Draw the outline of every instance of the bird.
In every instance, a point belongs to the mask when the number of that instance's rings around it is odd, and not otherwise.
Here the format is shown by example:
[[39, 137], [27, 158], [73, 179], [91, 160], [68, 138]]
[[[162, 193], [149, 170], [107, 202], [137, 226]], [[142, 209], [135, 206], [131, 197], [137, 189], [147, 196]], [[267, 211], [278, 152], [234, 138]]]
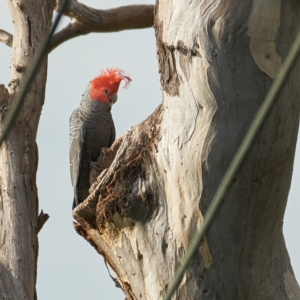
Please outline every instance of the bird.
[[73, 209], [88, 197], [90, 188], [89, 177], [90, 169], [97, 166], [96, 162], [103, 148], [110, 147], [115, 140], [115, 128], [111, 112], [112, 105], [116, 103], [118, 97], [117, 94], [121, 81], [125, 82], [124, 88], [127, 88], [132, 79], [129, 76], [125, 75], [124, 71], [118, 68], [109, 68], [104, 70], [96, 77], [90, 81], [83, 95], [79, 106], [72, 112], [69, 122], [69, 154], [71, 179], [74, 193]]

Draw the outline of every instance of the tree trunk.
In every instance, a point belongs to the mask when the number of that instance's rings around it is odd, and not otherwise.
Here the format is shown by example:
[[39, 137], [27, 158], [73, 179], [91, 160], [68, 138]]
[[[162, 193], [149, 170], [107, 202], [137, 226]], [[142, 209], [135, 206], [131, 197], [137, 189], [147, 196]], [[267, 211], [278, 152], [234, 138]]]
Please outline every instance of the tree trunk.
[[[163, 93], [163, 103], [148, 119], [131, 129], [124, 138], [111, 167], [103, 172], [91, 189], [91, 194], [83, 204], [76, 208], [73, 214], [78, 223], [74, 224], [76, 230], [91, 243], [110, 265], [117, 277], [114, 281], [122, 288], [128, 299], [161, 299], [177, 268], [181, 263], [191, 239], [201, 226], [203, 218], [217, 187], [273, 81], [299, 29], [299, 19], [300, 5], [298, 1], [257, 0], [247, 1], [228, 0], [220, 1], [171, 1], [161, 0], [156, 3], [155, 22], [159, 68]], [[300, 299], [300, 291], [291, 266], [282, 231], [283, 217], [290, 185], [299, 120], [300, 67], [298, 63], [266, 121], [225, 197], [223, 204], [187, 271], [173, 299], [273, 299]]]
[[[19, 300], [24, 299], [36, 299], [35, 289], [38, 247], [37, 232], [39, 228], [37, 223], [38, 215], [38, 203], [36, 183], [36, 177], [38, 154], [35, 140], [42, 106], [44, 102], [47, 71], [47, 58], [45, 58], [32, 84], [20, 113], [13, 127], [0, 148], [0, 222], [1, 226], [0, 235], [0, 271], [1, 275], [0, 288], [1, 299]], [[2, 84], [0, 89], [1, 113], [1, 124], [10, 105], [23, 82], [24, 75], [42, 42], [45, 35], [50, 29], [54, 5], [54, 1], [48, 0], [40, 2], [33, 0], [20, 0], [16, 1], [7, 1], [14, 26], [14, 35], [12, 49], [10, 84], [7, 91]]]

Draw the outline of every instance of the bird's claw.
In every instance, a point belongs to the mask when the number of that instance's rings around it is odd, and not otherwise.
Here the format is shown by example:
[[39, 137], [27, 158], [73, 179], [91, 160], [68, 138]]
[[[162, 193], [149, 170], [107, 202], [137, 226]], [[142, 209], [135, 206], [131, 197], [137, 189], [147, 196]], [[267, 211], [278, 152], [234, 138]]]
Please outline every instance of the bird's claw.
[[91, 170], [93, 168], [99, 171], [100, 171], [100, 167], [97, 162], [91, 161], [90, 166]]
[[101, 156], [103, 159], [106, 155], [106, 148], [103, 147], [100, 149], [99, 156]]

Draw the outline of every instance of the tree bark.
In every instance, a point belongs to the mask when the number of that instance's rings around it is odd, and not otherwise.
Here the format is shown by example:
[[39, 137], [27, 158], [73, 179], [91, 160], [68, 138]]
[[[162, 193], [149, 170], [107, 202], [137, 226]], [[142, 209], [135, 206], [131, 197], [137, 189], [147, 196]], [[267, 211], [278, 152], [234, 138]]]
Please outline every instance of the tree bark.
[[[38, 204], [36, 182], [36, 175], [38, 155], [35, 140], [42, 106], [44, 102], [47, 71], [47, 58], [45, 58], [41, 65], [31, 86], [16, 122], [0, 148], [0, 222], [1, 226], [0, 235], [0, 292], [1, 298], [13, 300], [28, 299], [36, 299], [35, 285], [36, 280], [38, 245], [37, 235], [38, 225]], [[32, 0], [19, 0], [17, 1], [7, 1], [14, 26], [14, 36], [12, 50], [10, 84], [7, 90], [2, 84], [0, 91], [1, 125], [6, 112], [22, 84], [25, 73], [32, 61], [35, 54], [43, 41], [44, 36], [48, 33], [52, 22], [52, 15], [55, 2], [50, 0], [39, 2]]]
[[[123, 138], [115, 158], [110, 167], [103, 172], [92, 187], [90, 197], [73, 211], [73, 215], [77, 222], [74, 226], [78, 233], [88, 240], [104, 258], [116, 274], [115, 282], [123, 289], [127, 299], [161, 299], [177, 268], [181, 263], [191, 239], [201, 226], [203, 218], [217, 187], [270, 87], [300, 27], [299, 19], [300, 5], [298, 1], [265, 0], [239, 1], [235, 0], [213, 1], [171, 1], [161, 0], [156, 3], [155, 22], [159, 68], [163, 93], [163, 103], [148, 119], [132, 128]], [[260, 299], [264, 300], [300, 299], [300, 290], [291, 266], [282, 231], [283, 217], [290, 187], [299, 121], [300, 107], [299, 94], [300, 66], [298, 61], [293, 71], [226, 195], [222, 206], [188, 269], [173, 299]]]

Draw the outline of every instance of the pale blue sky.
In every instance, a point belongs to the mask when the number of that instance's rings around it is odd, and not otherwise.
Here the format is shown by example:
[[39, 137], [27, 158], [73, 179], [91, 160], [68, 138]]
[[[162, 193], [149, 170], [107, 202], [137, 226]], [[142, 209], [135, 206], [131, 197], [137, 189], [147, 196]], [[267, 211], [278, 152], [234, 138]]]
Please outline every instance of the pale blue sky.
[[[128, 90], [120, 89], [118, 101], [112, 111], [118, 136], [134, 125], [147, 117], [161, 103], [161, 93], [157, 67], [154, 30], [148, 29], [105, 34], [92, 34], [74, 39], [65, 43], [51, 53], [49, 59], [49, 69], [45, 104], [42, 113], [38, 135], [39, 155], [38, 186], [40, 203], [40, 207], [51, 216], [39, 235], [39, 255], [37, 288], [39, 300], [68, 299], [76, 300], [83, 299], [93, 300], [100, 299], [109, 299], [119, 300], [124, 299], [123, 292], [115, 287], [107, 272], [103, 260], [89, 244], [74, 232], [72, 225], [71, 209], [73, 197], [69, 173], [68, 148], [68, 123], [70, 114], [78, 105], [88, 82], [99, 73], [102, 68], [111, 67], [119, 67], [127, 72], [133, 80]], [[300, 246], [298, 234], [300, 205], [298, 201], [300, 192], [300, 146], [298, 141], [298, 150], [294, 166], [294, 176], [284, 222], [284, 230], [286, 241], [296, 276], [300, 279]], [[0, 43], [0, 82], [7, 85], [9, 80], [9, 66], [11, 49], [5, 45]], [[105, 1], [90, 0], [83, 2], [93, 7], [102, 9], [129, 4], [151, 4], [155, 1], [124, 1], [119, 0]], [[12, 26], [5, 0], [0, 0], [0, 28], [12, 32]]]

